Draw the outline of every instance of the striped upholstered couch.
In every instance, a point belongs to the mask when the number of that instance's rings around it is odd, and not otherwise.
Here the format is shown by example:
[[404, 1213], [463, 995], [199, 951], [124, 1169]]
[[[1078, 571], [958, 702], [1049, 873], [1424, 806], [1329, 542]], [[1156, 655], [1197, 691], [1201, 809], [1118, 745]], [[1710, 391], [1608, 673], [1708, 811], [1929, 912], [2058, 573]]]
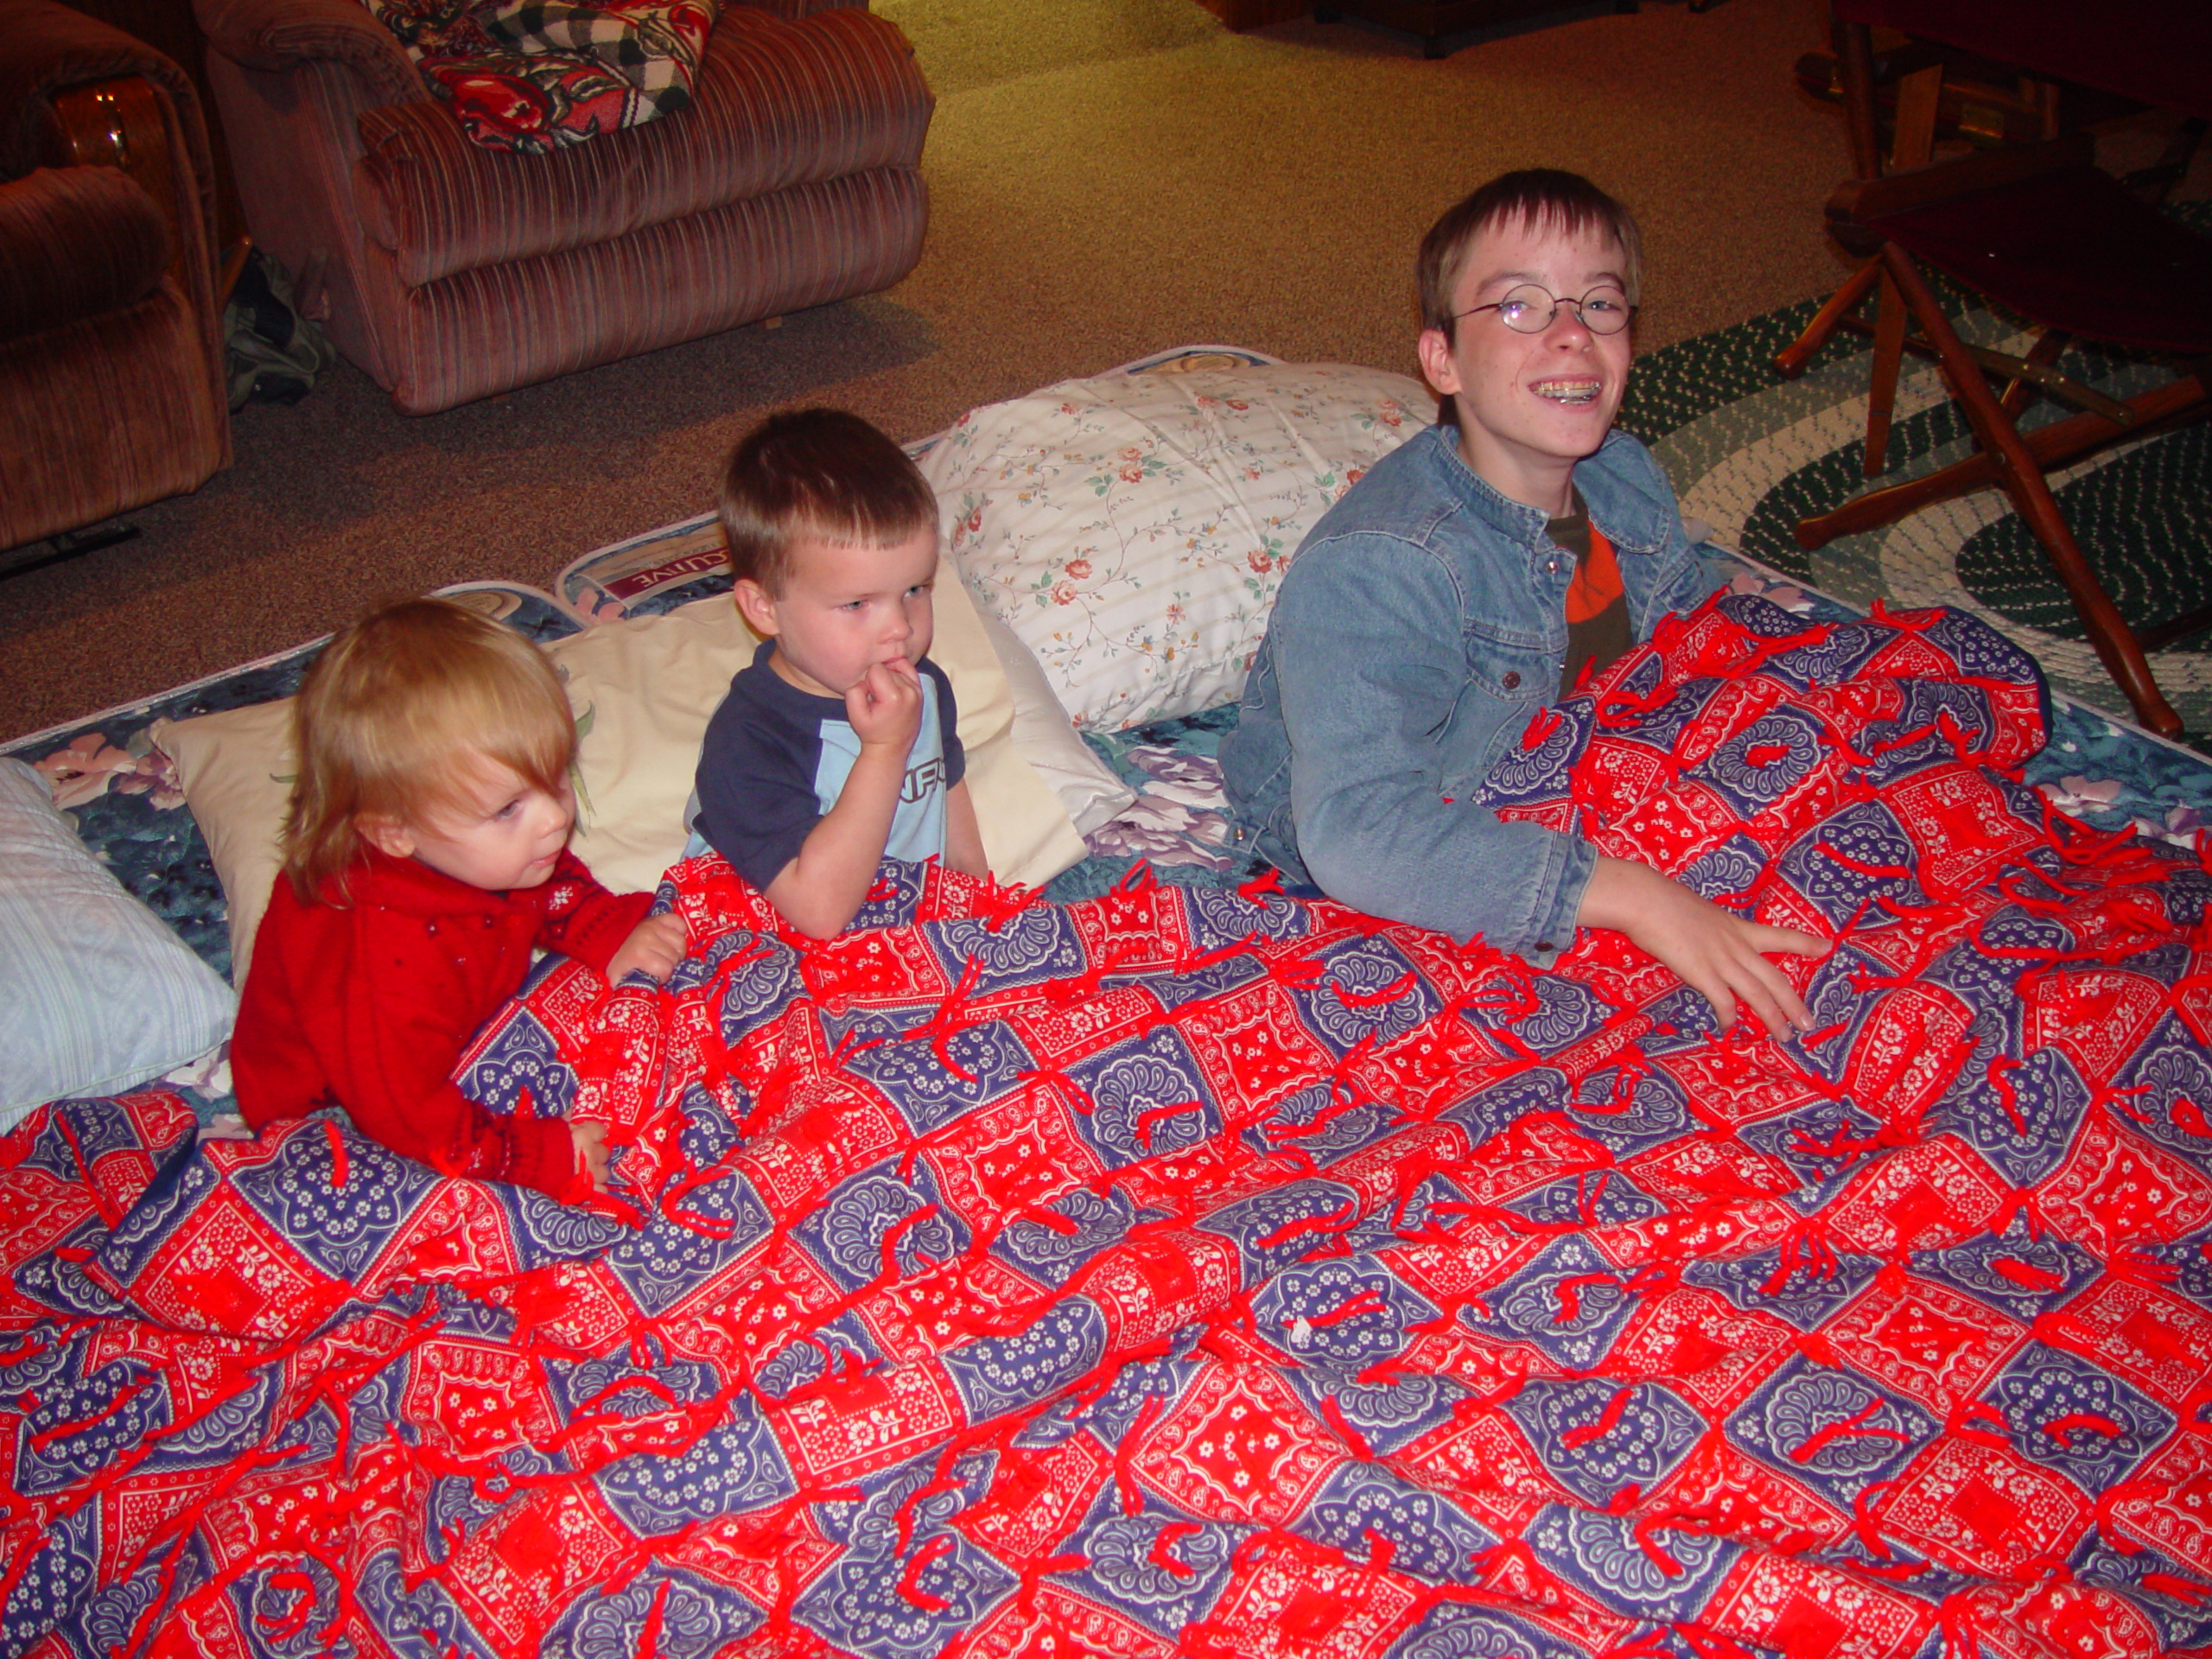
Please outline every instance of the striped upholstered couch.
[[934, 102], [901, 33], [859, 0], [759, 0], [726, 6], [714, 28], [689, 109], [542, 156], [518, 156], [473, 143], [382, 24], [355, 0], [195, 0], [210, 48], [208, 71], [228, 135], [251, 234], [294, 274], [303, 307], [406, 413], [424, 413], [772, 315], [891, 286], [918, 260], [927, 211], [918, 163]]

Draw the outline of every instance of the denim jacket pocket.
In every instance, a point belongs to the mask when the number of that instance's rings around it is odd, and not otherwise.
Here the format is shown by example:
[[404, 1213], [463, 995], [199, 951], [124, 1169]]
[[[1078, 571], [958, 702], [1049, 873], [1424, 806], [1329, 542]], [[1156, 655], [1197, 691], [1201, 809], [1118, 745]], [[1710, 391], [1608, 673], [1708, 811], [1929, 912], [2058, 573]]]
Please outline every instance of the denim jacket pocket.
[[1555, 699], [1560, 659], [1548, 643], [1523, 631], [1507, 629], [1478, 621], [1465, 629], [1464, 639], [1469, 692], [1491, 698], [1510, 708], [1524, 706], [1529, 713]]

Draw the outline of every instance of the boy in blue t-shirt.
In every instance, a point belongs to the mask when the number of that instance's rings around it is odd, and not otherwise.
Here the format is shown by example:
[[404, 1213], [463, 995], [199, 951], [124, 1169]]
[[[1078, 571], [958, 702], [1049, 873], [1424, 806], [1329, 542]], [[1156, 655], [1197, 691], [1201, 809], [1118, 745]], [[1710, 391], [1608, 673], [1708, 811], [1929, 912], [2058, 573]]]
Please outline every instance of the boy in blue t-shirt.
[[772, 416], [739, 443], [727, 467], [718, 502], [741, 615], [764, 641], [709, 723], [697, 771], [692, 828], [799, 930], [821, 938], [842, 931], [862, 906], [881, 861], [941, 858], [947, 866], [980, 877], [988, 874], [976, 817], [965, 784], [953, 693], [944, 673], [929, 660], [938, 531], [936, 498], [909, 456], [868, 423], [842, 411], [818, 409]]

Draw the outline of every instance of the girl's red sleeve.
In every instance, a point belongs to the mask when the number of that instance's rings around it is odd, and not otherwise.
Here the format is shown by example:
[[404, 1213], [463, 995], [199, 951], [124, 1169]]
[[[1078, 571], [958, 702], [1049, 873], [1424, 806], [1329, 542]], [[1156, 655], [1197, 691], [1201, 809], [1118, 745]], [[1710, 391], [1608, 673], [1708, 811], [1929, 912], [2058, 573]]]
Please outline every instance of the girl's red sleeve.
[[448, 1077], [476, 1031], [520, 985], [528, 968], [528, 939], [504, 930], [485, 930], [477, 948], [498, 953], [499, 960], [456, 960], [450, 938], [368, 906], [302, 905], [281, 880], [260, 931], [232, 1048], [233, 1081], [243, 1116], [254, 1128], [334, 1103], [343, 1106], [362, 1135], [442, 1173], [532, 1186], [557, 1198], [572, 1198], [580, 1167], [568, 1123], [520, 1109], [512, 1115], [487, 1111], [459, 1091]]
[[547, 887], [545, 914], [536, 941], [541, 948], [561, 952], [605, 974], [614, 954], [650, 912], [655, 899], [652, 893], [614, 895], [602, 887], [572, 851], [564, 850]]

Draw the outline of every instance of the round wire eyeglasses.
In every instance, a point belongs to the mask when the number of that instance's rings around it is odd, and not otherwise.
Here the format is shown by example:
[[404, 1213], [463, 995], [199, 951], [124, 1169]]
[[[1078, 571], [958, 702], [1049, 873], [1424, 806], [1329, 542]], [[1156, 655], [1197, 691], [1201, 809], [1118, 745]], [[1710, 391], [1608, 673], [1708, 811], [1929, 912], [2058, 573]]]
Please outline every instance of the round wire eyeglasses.
[[1561, 308], [1573, 306], [1582, 326], [1593, 334], [1606, 335], [1618, 333], [1627, 326], [1635, 309], [1622, 289], [1608, 283], [1593, 288], [1579, 299], [1557, 297], [1540, 285], [1530, 283], [1515, 287], [1500, 301], [1472, 308], [1456, 315], [1454, 320], [1495, 309], [1507, 327], [1523, 334], [1541, 334], [1551, 327]]

